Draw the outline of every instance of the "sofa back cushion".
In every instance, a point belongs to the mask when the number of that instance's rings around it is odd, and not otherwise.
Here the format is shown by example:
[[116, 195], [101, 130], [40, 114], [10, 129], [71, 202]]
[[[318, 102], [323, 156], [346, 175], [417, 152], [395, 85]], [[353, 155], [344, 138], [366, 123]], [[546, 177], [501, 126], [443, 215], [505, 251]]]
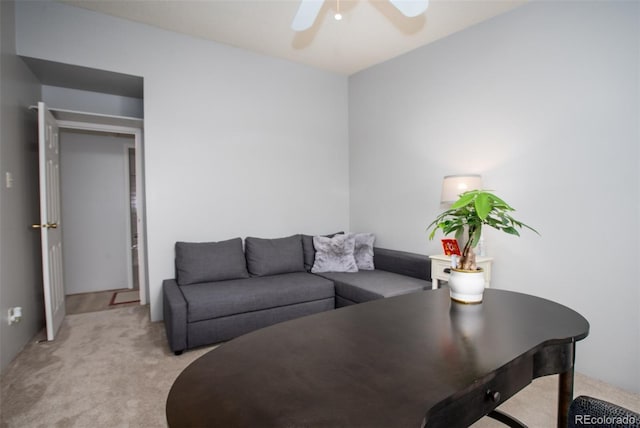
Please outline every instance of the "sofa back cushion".
[[294, 235], [286, 238], [266, 239], [250, 237], [245, 238], [245, 247], [247, 266], [251, 275], [256, 276], [263, 276], [305, 271], [303, 251], [301, 235]]
[[186, 242], [177, 242], [175, 247], [176, 257], [176, 280], [179, 285], [187, 285], [197, 283], [218, 281], [245, 278], [249, 278], [243, 251], [241, 238], [235, 238], [226, 241], [198, 243]]

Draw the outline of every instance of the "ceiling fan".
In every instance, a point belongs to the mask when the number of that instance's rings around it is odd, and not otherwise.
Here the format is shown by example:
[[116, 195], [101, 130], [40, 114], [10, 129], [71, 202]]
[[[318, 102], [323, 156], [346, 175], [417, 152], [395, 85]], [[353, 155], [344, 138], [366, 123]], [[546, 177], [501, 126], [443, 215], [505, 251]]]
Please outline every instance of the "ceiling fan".
[[[295, 16], [291, 26], [294, 31], [303, 31], [309, 29], [315, 21], [325, 0], [301, 0], [299, 8]], [[389, 0], [390, 3], [404, 15], [408, 17], [414, 17], [424, 13], [428, 6], [428, 0]], [[336, 19], [340, 19], [339, 10], [336, 15]]]

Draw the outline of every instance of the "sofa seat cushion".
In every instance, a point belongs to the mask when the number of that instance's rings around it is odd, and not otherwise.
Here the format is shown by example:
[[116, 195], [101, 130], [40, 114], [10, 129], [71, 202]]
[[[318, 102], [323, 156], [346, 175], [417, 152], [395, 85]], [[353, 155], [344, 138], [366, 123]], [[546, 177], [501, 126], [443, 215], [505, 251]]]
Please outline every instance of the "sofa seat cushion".
[[187, 322], [193, 322], [301, 303], [330, 298], [334, 298], [334, 284], [330, 280], [305, 272], [290, 273], [278, 275], [196, 284], [180, 287], [187, 303]]
[[414, 278], [394, 273], [375, 269], [377, 270], [364, 270], [353, 273], [331, 272], [318, 274], [325, 278], [332, 280], [335, 284], [335, 293], [336, 295], [357, 303], [421, 291], [425, 289], [431, 289], [431, 283], [427, 281]]

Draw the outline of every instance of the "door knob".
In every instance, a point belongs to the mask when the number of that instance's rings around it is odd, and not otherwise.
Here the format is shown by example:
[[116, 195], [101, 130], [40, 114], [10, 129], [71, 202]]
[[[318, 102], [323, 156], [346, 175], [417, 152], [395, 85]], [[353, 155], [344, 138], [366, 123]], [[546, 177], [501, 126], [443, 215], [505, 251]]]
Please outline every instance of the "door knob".
[[49, 228], [56, 229], [58, 228], [58, 224], [56, 223], [48, 223], [46, 224], [41, 225], [39, 224], [32, 224], [32, 229], [45, 229]]

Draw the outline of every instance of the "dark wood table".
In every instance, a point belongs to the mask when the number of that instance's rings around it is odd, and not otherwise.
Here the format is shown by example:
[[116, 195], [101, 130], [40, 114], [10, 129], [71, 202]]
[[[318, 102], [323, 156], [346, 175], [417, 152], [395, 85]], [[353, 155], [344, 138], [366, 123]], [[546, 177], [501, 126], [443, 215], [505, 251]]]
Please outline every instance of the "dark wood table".
[[452, 302], [445, 288], [374, 301], [301, 318], [262, 329], [227, 342], [196, 360], [181, 373], [171, 388], [166, 405], [167, 419], [170, 427], [433, 427], [465, 427], [486, 415], [537, 377], [559, 373], [558, 427], [566, 427], [568, 407], [573, 396], [573, 371], [576, 341], [586, 337], [590, 328], [587, 320], [573, 310], [548, 300], [504, 290], [487, 289], [481, 305], [463, 305]]

